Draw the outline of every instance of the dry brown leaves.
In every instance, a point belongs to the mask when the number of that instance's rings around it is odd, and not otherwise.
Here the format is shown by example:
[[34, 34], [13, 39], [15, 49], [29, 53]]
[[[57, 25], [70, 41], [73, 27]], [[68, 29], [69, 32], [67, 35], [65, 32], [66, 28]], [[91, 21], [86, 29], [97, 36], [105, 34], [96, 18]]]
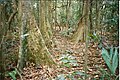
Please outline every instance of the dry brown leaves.
[[[56, 77], [60, 74], [70, 74], [74, 72], [75, 71], [79, 71], [84, 72], [83, 67], [84, 69], [84, 62], [85, 48], [85, 44], [84, 42], [80, 42], [76, 45], [75, 45], [71, 42], [65, 38], [57, 34], [57, 35], [54, 36], [56, 41], [54, 42], [58, 45], [51, 50], [50, 51], [54, 57], [58, 65], [57, 64], [54, 68], [50, 68], [47, 66], [42, 66], [42, 68], [38, 69], [31, 65], [25, 68], [24, 69], [22, 77], [23, 77], [23, 80], [55, 80]], [[89, 44], [88, 53], [87, 52], [88, 56], [88, 67], [87, 65], [88, 70], [87, 72], [89, 76], [88, 80], [91, 80], [92, 78], [96, 78], [100, 79], [99, 78], [100, 73], [96, 66], [102, 67], [106, 68], [105, 64], [102, 58], [101, 57], [100, 50], [97, 50], [97, 46], [96, 45], [92, 45], [92, 44], [93, 43]], [[77, 61], [77, 62], [79, 66], [67, 68], [68, 67], [62, 67], [60, 66], [61, 64], [59, 59], [62, 53], [63, 55], [66, 50], [68, 50], [72, 52], [72, 54], [70, 55], [74, 56]], [[76, 79], [80, 77], [78, 76], [74, 78], [76, 78]]]

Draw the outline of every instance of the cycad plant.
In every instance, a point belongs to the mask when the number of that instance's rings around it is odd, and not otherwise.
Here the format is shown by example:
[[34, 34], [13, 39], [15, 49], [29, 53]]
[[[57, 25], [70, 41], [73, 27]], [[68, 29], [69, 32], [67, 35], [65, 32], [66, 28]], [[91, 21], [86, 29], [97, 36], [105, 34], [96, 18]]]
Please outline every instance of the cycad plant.
[[109, 53], [104, 47], [102, 50], [102, 56], [104, 60], [112, 74], [115, 74], [115, 72], [118, 66], [118, 48], [114, 47], [116, 48], [112, 47], [111, 46], [110, 51]]

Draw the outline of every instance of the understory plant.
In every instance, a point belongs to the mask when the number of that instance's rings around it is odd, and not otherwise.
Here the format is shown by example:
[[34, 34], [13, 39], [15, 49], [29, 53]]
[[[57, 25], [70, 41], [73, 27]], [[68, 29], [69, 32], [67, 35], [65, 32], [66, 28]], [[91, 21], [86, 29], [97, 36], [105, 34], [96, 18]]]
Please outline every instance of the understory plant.
[[[111, 79], [109, 79], [107, 80], [113, 80], [114, 77], [114, 80], [117, 80], [118, 78], [118, 77], [115, 73], [118, 66], [118, 48], [116, 47], [111, 47], [109, 51], [104, 48], [102, 48], [102, 56], [104, 60], [107, 65], [108, 69], [109, 67], [110, 72], [108, 72], [103, 69], [101, 69], [102, 73], [104, 73], [102, 77], [103, 78], [108, 77], [109, 78]], [[103, 80], [105, 79], [101, 79]], [[111, 78], [112, 77], [112, 79]]]
[[72, 66], [78, 66], [77, 62], [78, 61], [74, 59], [76, 58], [69, 54], [65, 54], [61, 56], [60, 59], [60, 60], [63, 64], [63, 66], [70, 68]]
[[88, 39], [93, 40], [91, 41], [96, 42], [100, 43], [101, 39], [99, 35], [94, 32], [93, 33], [89, 33], [88, 35]]
[[[57, 76], [56, 80], [68, 80], [66, 79], [71, 80], [85, 80], [83, 79], [86, 74], [82, 72], [78, 71], [75, 71], [69, 74], [61, 74]], [[76, 78], [76, 76], [79, 76], [79, 78]]]
[[20, 73], [17, 69], [16, 67], [13, 71], [6, 72], [6, 76], [9, 77], [11, 77], [12, 80], [17, 80], [17, 76], [19, 76], [21, 80], [22, 80], [22, 77]]
[[118, 80], [118, 76], [114, 74], [111, 74], [111, 72], [107, 71], [104, 69], [103, 68], [99, 68], [100, 71], [102, 75], [98, 78], [101, 80]]
[[[60, 61], [62, 62], [62, 67], [66, 67], [70, 69], [72, 67], [77, 67], [78, 65], [77, 61], [74, 56], [71, 55], [72, 53], [68, 51], [65, 51], [67, 52], [60, 57]], [[56, 79], [57, 80], [68, 80], [66, 79], [71, 80], [85, 80], [83, 78], [87, 75], [83, 72], [79, 71], [74, 71], [66, 74], [59, 74]]]

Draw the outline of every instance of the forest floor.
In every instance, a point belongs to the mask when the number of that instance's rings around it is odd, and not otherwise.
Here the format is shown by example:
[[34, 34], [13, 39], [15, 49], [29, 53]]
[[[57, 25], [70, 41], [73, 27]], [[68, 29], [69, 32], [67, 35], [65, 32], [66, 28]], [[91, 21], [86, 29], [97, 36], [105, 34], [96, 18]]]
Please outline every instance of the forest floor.
[[[99, 80], [99, 77], [103, 74], [100, 71], [101, 68], [105, 70], [107, 70], [106, 66], [101, 56], [101, 50], [97, 48], [97, 44], [93, 43], [89, 43], [88, 48], [88, 52], [86, 53], [85, 46], [86, 46], [85, 42], [79, 42], [78, 44], [74, 45], [74, 43], [70, 41], [70, 40], [59, 33], [58, 32], [54, 35], [53, 39], [55, 44], [57, 45], [50, 49], [49, 50], [53, 57], [53, 58], [57, 64], [53, 67], [51, 68], [47, 66], [41, 66], [40, 68], [36, 68], [34, 63], [29, 63], [29, 65], [23, 69], [23, 74], [22, 72], [21, 78], [24, 80], [83, 80], [84, 76], [87, 75], [87, 80], [91, 80], [94, 79], [94, 78]], [[16, 46], [14, 45], [17, 45], [18, 41], [16, 41], [13, 46], [12, 49], [10, 48], [11, 53], [14, 47], [15, 51], [13, 52], [17, 53], [19, 48]], [[88, 54], [87, 55], [87, 74], [84, 73], [85, 67], [85, 54]], [[15, 66], [17, 62], [15, 62], [13, 61], [17, 61], [17, 58], [16, 60], [12, 60], [13, 62], [10, 62], [10, 60], [8, 61], [11, 67]], [[11, 80], [10, 76], [5, 79], [7, 80]], [[18, 75], [17, 80], [21, 80], [19, 76]], [[7, 57], [11, 56], [14, 58], [13, 54], [10, 55]], [[18, 55], [16, 54], [14, 54], [14, 55]]]
[[[85, 76], [84, 71], [84, 66], [85, 62], [84, 58], [86, 53], [85, 52], [85, 42], [79, 42], [79, 43], [75, 45], [69, 40], [58, 33], [57, 32], [54, 36], [54, 41], [55, 39], [56, 46], [52, 49], [49, 51], [51, 52], [53, 57], [57, 64], [57, 65], [52, 68], [50, 68], [47, 66], [42, 66], [41, 68], [37, 68], [34, 66], [34, 62], [32, 65], [32, 63], [27, 67], [24, 68], [22, 76], [23, 80], [79, 80], [83, 79], [83, 76]], [[97, 45], [90, 44], [88, 48], [87, 59], [87, 80], [92, 80], [94, 78], [99, 79], [99, 77], [101, 74], [99, 70], [99, 67], [104, 69], [107, 70], [106, 66], [101, 56], [101, 50], [97, 49]]]

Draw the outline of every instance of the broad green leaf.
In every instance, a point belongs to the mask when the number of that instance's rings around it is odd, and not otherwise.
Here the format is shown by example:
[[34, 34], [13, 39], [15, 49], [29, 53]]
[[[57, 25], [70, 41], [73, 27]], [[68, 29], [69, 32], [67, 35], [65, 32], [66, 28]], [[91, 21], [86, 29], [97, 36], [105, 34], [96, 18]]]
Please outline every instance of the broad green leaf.
[[65, 59], [60, 60], [64, 63], [68, 63], [69, 61], [66, 59]]
[[112, 62], [112, 73], [114, 74], [118, 65], [118, 55], [117, 48], [115, 48], [115, 51]]
[[110, 59], [112, 59], [113, 53], [113, 49], [115, 48], [111, 47], [110, 50]]
[[17, 80], [16, 79], [14, 72], [9, 72], [11, 73], [8, 73], [13, 80]]
[[102, 56], [110, 70], [111, 71], [112, 71], [111, 62], [110, 61], [110, 57], [107, 50], [103, 48], [102, 51]]

